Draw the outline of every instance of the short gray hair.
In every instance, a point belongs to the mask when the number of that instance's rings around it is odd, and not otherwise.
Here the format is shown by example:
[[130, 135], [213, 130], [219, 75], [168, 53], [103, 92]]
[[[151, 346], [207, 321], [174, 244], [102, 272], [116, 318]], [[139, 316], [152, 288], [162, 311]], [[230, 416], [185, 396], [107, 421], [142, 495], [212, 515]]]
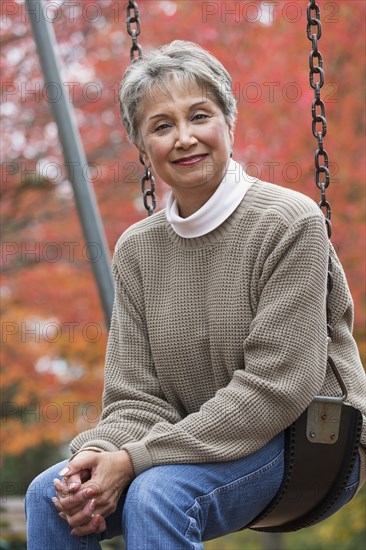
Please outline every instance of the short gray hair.
[[187, 41], [177, 40], [150, 51], [140, 59], [131, 64], [126, 70], [121, 83], [119, 91], [120, 108], [123, 122], [130, 140], [137, 146], [140, 142], [139, 125], [140, 121], [142, 100], [152, 95], [155, 91], [168, 92], [168, 87], [172, 80], [181, 86], [193, 83], [202, 87], [206, 94], [211, 94], [213, 99], [220, 107], [228, 124], [234, 127], [237, 113], [236, 101], [232, 92], [232, 80], [229, 74], [222, 64], [211, 54], [195, 43]]

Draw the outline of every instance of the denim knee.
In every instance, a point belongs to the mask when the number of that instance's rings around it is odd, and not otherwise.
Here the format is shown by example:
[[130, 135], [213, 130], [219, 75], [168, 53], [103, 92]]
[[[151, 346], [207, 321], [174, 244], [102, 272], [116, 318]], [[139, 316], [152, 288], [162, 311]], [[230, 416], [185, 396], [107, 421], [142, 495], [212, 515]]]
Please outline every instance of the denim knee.
[[164, 501], [172, 500], [170, 497], [172, 482], [169, 475], [168, 477], [165, 473], [169, 466], [158, 466], [145, 471], [135, 478], [128, 490], [125, 503], [125, 507], [133, 506], [138, 511], [153, 509], [157, 506], [161, 507]]
[[183, 483], [178, 483], [174, 475], [176, 471], [174, 465], [154, 467], [140, 474], [131, 484], [127, 492], [122, 514], [122, 531], [128, 548], [135, 550], [173, 548], [189, 549], [194, 548], [185, 535], [191, 521], [185, 512], [192, 504], [192, 498], [188, 494]]
[[25, 498], [25, 512], [27, 517], [27, 509], [29, 510], [31, 506], [37, 508], [41, 507], [44, 502], [48, 506], [55, 495], [55, 491], [53, 481], [56, 477], [59, 477], [58, 474], [66, 463], [66, 460], [51, 467], [38, 475], [30, 484], [27, 490]]
[[56, 478], [60, 478], [59, 473], [66, 463], [66, 460], [50, 468], [36, 477], [29, 486], [25, 499], [27, 522], [27, 549], [32, 550], [76, 550], [96, 549], [100, 550], [100, 546], [98, 540], [95, 536], [85, 537], [76, 537], [71, 535], [71, 530], [67, 522], [60, 518], [57, 510], [52, 500], [55, 495], [55, 491], [53, 481]]
[[182, 465], [167, 465], [154, 467], [142, 473], [133, 481], [128, 490], [125, 501], [123, 513], [126, 517], [133, 518], [150, 517], [160, 522], [164, 517], [167, 521], [174, 517], [174, 521], [178, 521], [182, 526], [187, 524], [188, 520], [186, 512], [193, 504], [193, 500], [190, 488], [190, 480], [183, 481], [181, 474], [177, 473], [181, 471]]

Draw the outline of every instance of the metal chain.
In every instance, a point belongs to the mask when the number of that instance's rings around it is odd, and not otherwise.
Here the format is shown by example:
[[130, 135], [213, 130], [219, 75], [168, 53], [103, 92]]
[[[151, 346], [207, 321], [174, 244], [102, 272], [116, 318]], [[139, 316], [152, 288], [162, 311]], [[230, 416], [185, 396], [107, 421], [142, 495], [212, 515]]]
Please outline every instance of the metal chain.
[[[324, 148], [323, 139], [327, 133], [326, 112], [325, 105], [321, 98], [321, 89], [324, 84], [323, 58], [318, 48], [318, 41], [321, 37], [322, 33], [322, 27], [320, 19], [320, 8], [315, 0], [310, 0], [307, 9], [307, 37], [312, 43], [312, 49], [309, 56], [309, 80], [311, 88], [314, 90], [314, 98], [311, 109], [312, 115], [312, 132], [314, 136], [318, 141], [318, 147], [315, 153], [315, 184], [320, 191], [321, 199], [318, 204], [321, 209], [325, 209], [324, 213], [327, 231], [330, 240], [332, 234], [331, 213], [331, 207], [326, 195], [326, 191], [330, 183], [329, 161], [327, 152]], [[329, 257], [328, 269], [327, 290], [326, 310], [327, 318], [327, 333], [330, 340], [332, 340], [333, 330], [329, 305], [329, 296], [333, 286], [333, 275], [331, 258]], [[312, 33], [312, 27], [316, 27], [316, 33]], [[321, 124], [321, 130], [318, 128]]]
[[141, 27], [139, 17], [138, 7], [137, 3], [130, 0], [126, 8], [126, 25], [128, 34], [132, 37], [132, 46], [130, 50], [130, 56], [131, 62], [135, 61], [142, 58], [142, 47], [138, 43], [137, 39], [141, 31]]
[[[155, 180], [150, 170], [146, 166], [141, 155], [140, 154], [139, 159], [141, 163], [144, 167], [144, 175], [141, 180], [141, 188], [143, 195], [143, 202], [144, 206], [147, 211], [149, 216], [153, 214], [156, 206], [155, 185]], [[150, 187], [146, 188], [146, 182], [150, 182]]]
[[[142, 48], [138, 41], [138, 37], [141, 31], [139, 16], [138, 6], [136, 2], [130, 0], [126, 8], [126, 25], [128, 34], [131, 36], [132, 44], [130, 51], [131, 64], [142, 59]], [[153, 214], [156, 206], [155, 185], [155, 180], [150, 170], [146, 166], [140, 154], [139, 159], [144, 168], [144, 174], [141, 180], [141, 185], [143, 196], [143, 200], [144, 206], [147, 211], [149, 216]], [[146, 183], [149, 182], [150, 186], [148, 188]]]

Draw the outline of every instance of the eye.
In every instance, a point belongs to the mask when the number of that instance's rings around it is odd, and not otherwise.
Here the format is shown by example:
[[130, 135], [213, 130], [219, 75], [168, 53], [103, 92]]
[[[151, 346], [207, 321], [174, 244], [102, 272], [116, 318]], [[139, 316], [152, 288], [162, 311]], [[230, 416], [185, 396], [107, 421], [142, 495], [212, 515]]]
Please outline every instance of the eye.
[[209, 115], [203, 113], [199, 113], [195, 115], [194, 115], [192, 119], [193, 120], [203, 120], [209, 118]]
[[162, 123], [160, 124], [154, 128], [153, 132], [156, 132], [163, 131], [170, 127], [170, 125], [166, 123]]

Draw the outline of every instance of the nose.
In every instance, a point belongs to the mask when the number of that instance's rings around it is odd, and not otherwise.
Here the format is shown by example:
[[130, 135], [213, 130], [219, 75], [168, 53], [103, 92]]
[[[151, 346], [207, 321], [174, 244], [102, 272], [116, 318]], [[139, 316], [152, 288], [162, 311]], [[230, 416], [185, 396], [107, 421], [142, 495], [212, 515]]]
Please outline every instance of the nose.
[[189, 149], [193, 145], [197, 143], [197, 139], [192, 131], [191, 125], [187, 123], [183, 123], [179, 125], [178, 124], [177, 129], [175, 148]]

